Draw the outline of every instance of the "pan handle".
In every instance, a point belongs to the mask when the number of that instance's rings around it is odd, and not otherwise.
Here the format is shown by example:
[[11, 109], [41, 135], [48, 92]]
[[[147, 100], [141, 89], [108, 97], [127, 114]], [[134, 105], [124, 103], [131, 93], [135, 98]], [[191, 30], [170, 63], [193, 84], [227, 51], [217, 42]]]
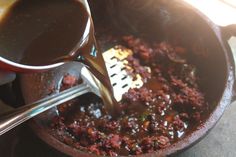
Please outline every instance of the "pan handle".
[[[232, 24], [227, 26], [221, 27], [221, 28], [223, 39], [226, 44], [228, 44], [228, 45], [232, 52], [232, 53], [234, 59], [232, 60], [236, 63], [236, 24]], [[234, 65], [236, 66], [236, 64]]]
[[230, 39], [232, 37], [236, 37], [236, 24], [232, 24], [225, 26], [221, 27], [223, 34], [225, 38], [226, 39]]
[[[234, 67], [235, 67], [234, 69], [236, 70], [236, 24], [232, 24], [227, 26], [221, 27], [224, 43], [228, 44], [228, 45], [231, 50], [233, 59], [232, 60], [234, 63]], [[235, 101], [236, 99], [236, 83], [234, 83], [233, 93], [233, 97], [232, 100]], [[235, 70], [235, 75], [236, 73], [236, 72]], [[236, 76], [235, 77], [236, 79]]]

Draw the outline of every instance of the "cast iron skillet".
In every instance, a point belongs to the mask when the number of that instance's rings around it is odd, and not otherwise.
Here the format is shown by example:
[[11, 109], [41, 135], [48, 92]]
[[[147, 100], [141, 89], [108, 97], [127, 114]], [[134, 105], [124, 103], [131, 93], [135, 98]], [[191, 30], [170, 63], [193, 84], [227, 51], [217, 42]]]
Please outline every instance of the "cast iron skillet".
[[[226, 28], [221, 28], [215, 25], [203, 15], [196, 10], [181, 2], [177, 1], [165, 2], [166, 1], [149, 0], [145, 1], [139, 0], [129, 0], [111, 1], [111, 0], [92, 1], [92, 11], [95, 21], [95, 26], [101, 24], [102, 20], [114, 24], [114, 30], [118, 32], [133, 34], [138, 35], [142, 35], [155, 40], [171, 40], [173, 36], [178, 36], [182, 44], [192, 49], [191, 62], [197, 66], [201, 80], [200, 84], [201, 88], [205, 93], [210, 106], [210, 111], [203, 124], [195, 129], [181, 140], [167, 148], [154, 153], [142, 155], [144, 157], [165, 156], [172, 155], [190, 147], [206, 135], [213, 127], [221, 117], [226, 107], [231, 103], [233, 96], [233, 87], [235, 79], [235, 68], [232, 53], [227, 41], [230, 35]], [[26, 103], [32, 102], [49, 94], [49, 89], [58, 85], [64, 75], [68, 73], [74, 75], [79, 76], [80, 67], [80, 63], [68, 63], [56, 69], [47, 72], [35, 74], [26, 74], [21, 76], [21, 82], [22, 92]], [[31, 125], [38, 136], [51, 146], [64, 153], [71, 156], [77, 157], [81, 156], [90, 157], [94, 155], [79, 151], [61, 142], [52, 136], [52, 133], [49, 128], [49, 124], [52, 117], [57, 114], [57, 109], [55, 108], [42, 114], [31, 121]]]

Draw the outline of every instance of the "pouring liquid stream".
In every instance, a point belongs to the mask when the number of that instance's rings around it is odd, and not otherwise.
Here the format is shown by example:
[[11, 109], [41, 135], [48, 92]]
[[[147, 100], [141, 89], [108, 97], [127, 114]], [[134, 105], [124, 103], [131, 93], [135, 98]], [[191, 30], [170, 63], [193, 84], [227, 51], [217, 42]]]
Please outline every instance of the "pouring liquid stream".
[[36, 66], [47, 65], [58, 62], [77, 61], [82, 62], [87, 66], [94, 76], [98, 79], [97, 84], [100, 90], [106, 109], [110, 114], [114, 115], [115, 109], [118, 105], [112, 94], [113, 93], [102, 54], [97, 45], [94, 35], [94, 29], [92, 19], [88, 9], [78, 0], [52, 0], [48, 1], [36, 0], [18, 0], [6, 11], [0, 22], [0, 56], [8, 60], [25, 65], [31, 65]]

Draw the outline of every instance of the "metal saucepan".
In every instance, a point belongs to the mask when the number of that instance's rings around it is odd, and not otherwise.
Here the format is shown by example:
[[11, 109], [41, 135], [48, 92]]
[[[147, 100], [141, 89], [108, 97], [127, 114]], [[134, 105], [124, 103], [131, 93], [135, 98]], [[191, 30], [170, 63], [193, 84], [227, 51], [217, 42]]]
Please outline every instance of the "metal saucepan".
[[[29, 72], [40, 72], [55, 68], [60, 66], [64, 64], [64, 63], [61, 62], [45, 65], [36, 66], [23, 64], [19, 63], [19, 57], [17, 57], [17, 53], [13, 52], [8, 52], [8, 58], [2, 58], [4, 57], [0, 56], [0, 70], [4, 69], [5, 70], [16, 72], [22, 72], [20, 73]], [[4, 15], [6, 11], [8, 11], [10, 7], [15, 4], [18, 0], [9, 0], [7, 1], [3, 0], [5, 1], [0, 1], [0, 19]], [[89, 13], [90, 13], [90, 9], [87, 0], [76, 0], [81, 3], [82, 3], [88, 12]], [[17, 41], [23, 38], [24, 38], [24, 36], [15, 37]], [[9, 80], [7, 81], [14, 80], [10, 78], [5, 78]], [[85, 34], [85, 38], [86, 37], [89, 35]], [[58, 58], [64, 56], [57, 56]], [[75, 45], [75, 47], [79, 47], [77, 46]], [[5, 81], [3, 78], [3, 82]], [[90, 27], [90, 26], [91, 25], [87, 26]], [[1, 72], [0, 74], [4, 72]], [[19, 39], [16, 38], [21, 38]], [[79, 40], [78, 43], [80, 42]], [[69, 51], [68, 54], [69, 56]], [[85, 40], [84, 38], [83, 40]], [[1, 52], [0, 54], [1, 56]], [[46, 56], [45, 57], [46, 59]]]
[[[210, 111], [204, 122], [181, 140], [167, 148], [154, 153], [142, 155], [141, 156], [145, 157], [168, 156], [182, 151], [188, 148], [197, 142], [209, 132], [219, 120], [227, 106], [232, 102], [234, 90], [235, 74], [235, 67], [232, 52], [227, 42], [230, 36], [227, 26], [223, 28], [212, 23], [208, 18], [198, 11], [190, 6], [178, 0], [174, 1], [150, 0], [145, 1], [141, 0], [122, 0], [118, 1], [106, 0], [99, 1], [91, 1], [92, 14], [95, 20], [95, 28], [102, 20], [106, 20], [110, 23], [114, 24], [114, 30], [117, 31], [135, 34], [141, 34], [156, 40], [171, 40], [173, 36], [178, 35], [183, 42], [188, 48], [192, 48], [191, 61], [197, 66], [201, 80], [200, 84], [201, 88], [206, 94], [206, 98], [210, 105]], [[79, 76], [77, 63], [69, 63], [56, 69], [47, 72], [34, 74], [26, 74], [21, 76], [21, 86], [24, 99], [26, 103], [30, 103], [48, 95], [48, 89], [51, 89], [52, 85], [57, 85], [65, 74], [69, 73], [73, 75]], [[77, 157], [81, 156], [90, 157], [95, 155], [88, 154], [75, 149], [61, 142], [52, 135], [48, 125], [52, 117], [56, 114], [57, 109], [55, 108], [44, 113], [31, 121], [31, 125], [37, 135], [49, 145], [66, 154], [72, 156]]]

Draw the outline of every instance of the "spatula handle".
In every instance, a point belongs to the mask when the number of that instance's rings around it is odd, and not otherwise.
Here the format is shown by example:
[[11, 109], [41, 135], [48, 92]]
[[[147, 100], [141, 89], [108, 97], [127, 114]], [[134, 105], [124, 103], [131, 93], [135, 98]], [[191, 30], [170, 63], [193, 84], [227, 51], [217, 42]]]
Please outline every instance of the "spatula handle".
[[86, 93], [91, 92], [91, 88], [86, 84], [82, 84], [77, 86], [76, 86], [64, 91], [54, 95], [48, 97], [28, 105], [26, 105], [4, 114], [5, 115], [0, 115], [0, 135], [1, 135], [7, 132], [20, 124], [49, 109], [68, 101], [73, 99]]

